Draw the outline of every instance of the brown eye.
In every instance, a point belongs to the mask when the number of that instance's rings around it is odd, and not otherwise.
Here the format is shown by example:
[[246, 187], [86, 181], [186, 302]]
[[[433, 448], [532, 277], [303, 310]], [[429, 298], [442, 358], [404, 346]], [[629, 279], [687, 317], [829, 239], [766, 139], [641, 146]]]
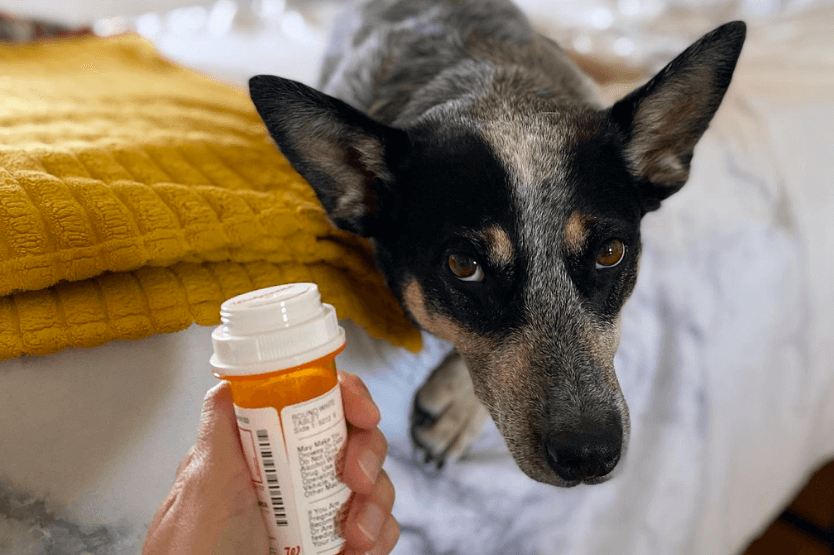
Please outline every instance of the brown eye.
[[475, 259], [469, 256], [460, 254], [451, 254], [448, 258], [448, 264], [449, 268], [456, 277], [462, 281], [467, 281], [471, 282], [482, 281], [484, 277], [484, 273], [479, 264]]
[[596, 265], [597, 269], [614, 267], [622, 261], [626, 251], [626, 247], [622, 241], [618, 239], [613, 239], [605, 243], [596, 254]]

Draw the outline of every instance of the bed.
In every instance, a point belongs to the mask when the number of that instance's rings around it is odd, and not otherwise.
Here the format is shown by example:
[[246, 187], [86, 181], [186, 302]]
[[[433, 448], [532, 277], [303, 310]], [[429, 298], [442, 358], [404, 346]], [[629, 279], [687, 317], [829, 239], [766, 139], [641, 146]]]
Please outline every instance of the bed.
[[[614, 363], [633, 418], [630, 450], [610, 482], [561, 490], [531, 481], [518, 470], [491, 421], [466, 459], [438, 470], [420, 463], [408, 436], [408, 411], [415, 389], [451, 347], [428, 335], [416, 354], [371, 337], [355, 324], [345, 320], [349, 347], [339, 359], [340, 368], [362, 375], [382, 409], [391, 452], [385, 466], [398, 490], [394, 513], [403, 527], [397, 555], [462, 554], [731, 554], [741, 552], [781, 510], [816, 467], [834, 456], [834, 229], [828, 220], [834, 209], [830, 176], [834, 170], [834, 8], [821, 2], [709, 2], [659, 0], [564, 2], [556, 13], [546, 1], [519, 1], [539, 28], [578, 53], [614, 98], [647, 70], [654, 70], [715, 24], [738, 17], [748, 21], [748, 38], [733, 83], [715, 120], [697, 148], [689, 184], [643, 223], [644, 252], [637, 287], [622, 316], [622, 342]], [[139, 551], [149, 520], [172, 483], [174, 471], [194, 439], [202, 396], [215, 380], [208, 370], [211, 328], [194, 326], [180, 332], [0, 362], [0, 553], [125, 554]], [[314, 84], [327, 26], [337, 7], [328, 1], [299, 5], [265, 1], [249, 4], [221, 0], [212, 4], [145, 13], [128, 2], [88, 2], [82, 7], [60, 2], [1, 2], [0, 10], [76, 23], [94, 21], [98, 33], [136, 28], [170, 59], [240, 87], [251, 74], [271, 72]]]

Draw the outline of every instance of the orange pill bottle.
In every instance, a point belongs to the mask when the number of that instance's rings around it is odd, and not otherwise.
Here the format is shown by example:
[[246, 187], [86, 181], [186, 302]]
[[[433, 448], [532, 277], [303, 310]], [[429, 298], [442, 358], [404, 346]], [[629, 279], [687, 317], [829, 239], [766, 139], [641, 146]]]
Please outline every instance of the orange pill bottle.
[[334, 555], [345, 550], [341, 526], [351, 491], [340, 481], [341, 464], [347, 433], [334, 357], [345, 347], [345, 336], [332, 306], [322, 303], [317, 285], [309, 283], [297, 283], [266, 288], [229, 299], [221, 305], [221, 325], [212, 332], [213, 353], [211, 363], [215, 376], [230, 382], [241, 441], [264, 516], [270, 540], [270, 555]]

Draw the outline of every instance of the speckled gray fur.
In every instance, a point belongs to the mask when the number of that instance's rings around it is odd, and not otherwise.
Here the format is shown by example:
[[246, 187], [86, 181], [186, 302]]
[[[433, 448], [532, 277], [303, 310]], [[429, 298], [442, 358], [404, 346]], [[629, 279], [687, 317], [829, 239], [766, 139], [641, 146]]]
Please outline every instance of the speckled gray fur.
[[[353, 3], [346, 8], [330, 38], [319, 83], [320, 90], [343, 100], [383, 122], [399, 126], [409, 125], [432, 109], [437, 110], [444, 106], [457, 115], [462, 115], [462, 108], [491, 93], [498, 80], [511, 78], [511, 70], [521, 68], [539, 77], [550, 86], [546, 94], [553, 100], [565, 104], [599, 105], [594, 86], [557, 45], [535, 32], [524, 14], [510, 2], [502, 0], [467, 0], [442, 2], [427, 0], [376, 0], [369, 2]], [[472, 43], [486, 37], [518, 47], [518, 54], [535, 47], [547, 51], [550, 56], [550, 67], [543, 67], [525, 55], [516, 55], [512, 63], [501, 63], [480, 55], [473, 57]]]

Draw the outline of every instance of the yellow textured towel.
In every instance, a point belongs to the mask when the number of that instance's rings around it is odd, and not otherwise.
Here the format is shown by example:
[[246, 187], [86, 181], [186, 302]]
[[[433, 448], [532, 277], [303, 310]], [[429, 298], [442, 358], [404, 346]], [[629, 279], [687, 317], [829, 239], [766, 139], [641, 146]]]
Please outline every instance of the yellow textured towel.
[[292, 281], [318, 282], [324, 300], [334, 305], [340, 317], [352, 318], [372, 335], [415, 350], [420, 348], [420, 334], [408, 323], [374, 266], [368, 243], [331, 227], [312, 191], [273, 146], [246, 93], [175, 66], [159, 57], [148, 43], [132, 35], [108, 39], [88, 38], [0, 47], [0, 358], [53, 352], [69, 346], [95, 346], [113, 339], [144, 337], [154, 333], [179, 331], [193, 324], [216, 325], [221, 301], [249, 290]]

